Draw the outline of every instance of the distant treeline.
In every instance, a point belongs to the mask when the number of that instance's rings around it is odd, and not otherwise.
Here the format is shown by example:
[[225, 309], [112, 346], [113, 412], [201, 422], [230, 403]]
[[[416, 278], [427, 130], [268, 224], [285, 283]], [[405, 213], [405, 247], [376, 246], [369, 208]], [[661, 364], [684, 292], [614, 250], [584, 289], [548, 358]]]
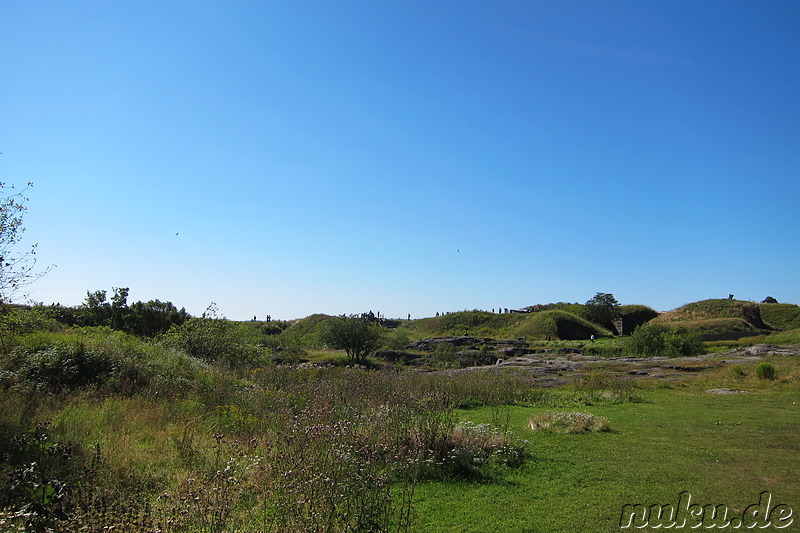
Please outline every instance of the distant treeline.
[[[88, 291], [84, 303], [76, 307], [69, 307], [58, 304], [26, 306], [18, 305], [7, 305], [5, 311], [5, 315], [12, 315], [21, 310], [26, 310], [24, 317], [26, 321], [36, 321], [41, 326], [48, 321], [55, 321], [64, 326], [75, 327], [105, 326], [142, 337], [153, 337], [166, 332], [173, 326], [182, 324], [192, 317], [184, 308], [179, 309], [170, 302], [163, 302], [157, 299], [144, 302], [138, 301], [129, 305], [127, 301], [129, 292], [129, 288], [113, 288], [113, 293], [109, 301], [106, 290]], [[20, 329], [31, 329], [24, 324], [19, 324]]]

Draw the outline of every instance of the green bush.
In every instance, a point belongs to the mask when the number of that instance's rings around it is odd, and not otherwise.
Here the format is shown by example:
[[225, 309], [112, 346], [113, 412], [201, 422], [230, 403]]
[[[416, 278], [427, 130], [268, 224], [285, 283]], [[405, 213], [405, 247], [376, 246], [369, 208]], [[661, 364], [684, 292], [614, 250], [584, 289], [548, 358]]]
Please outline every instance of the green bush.
[[94, 346], [79, 343], [72, 345], [53, 345], [37, 350], [28, 350], [24, 348], [18, 348], [11, 354], [10, 359], [13, 370], [26, 381], [38, 388], [56, 392], [63, 390], [102, 383], [114, 371], [114, 365], [109, 354], [99, 350]]
[[766, 362], [761, 362], [756, 368], [756, 374], [759, 379], [764, 380], [773, 380], [776, 378], [777, 374], [775, 367], [771, 364]]
[[158, 339], [165, 344], [180, 349], [189, 355], [208, 362], [224, 362], [233, 366], [252, 366], [266, 363], [271, 354], [270, 350], [263, 349], [258, 346], [258, 331], [245, 325], [220, 318], [191, 318], [184, 323], [174, 326], [165, 334]]
[[664, 324], [643, 324], [636, 328], [633, 334], [626, 340], [623, 351], [626, 356], [641, 357], [669, 357], [692, 356], [703, 354], [705, 350], [701, 336], [696, 332], [681, 327], [673, 328]]
[[209, 366], [177, 349], [143, 340], [128, 334], [105, 327], [92, 327], [53, 333], [49, 332], [39, 332], [17, 338], [18, 345], [3, 363], [7, 382], [21, 382], [38, 389], [54, 392], [70, 390], [87, 386], [104, 388], [125, 394], [132, 394], [145, 389], [156, 392], [172, 392], [194, 387], [198, 376], [209, 371]]

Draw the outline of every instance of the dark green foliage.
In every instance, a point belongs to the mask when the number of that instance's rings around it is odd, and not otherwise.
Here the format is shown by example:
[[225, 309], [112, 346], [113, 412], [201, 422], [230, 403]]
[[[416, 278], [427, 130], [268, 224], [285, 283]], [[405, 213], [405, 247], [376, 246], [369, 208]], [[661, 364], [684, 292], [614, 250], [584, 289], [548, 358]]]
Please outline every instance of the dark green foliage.
[[771, 296], [767, 296], [761, 303], [768, 304], [775, 304], [779, 303], [778, 300]]
[[79, 324], [83, 326], [105, 326], [110, 325], [111, 313], [111, 306], [107, 299], [107, 295], [105, 290], [88, 291], [85, 301], [78, 309]]
[[183, 308], [179, 310], [170, 302], [162, 302], [158, 299], [145, 302], [137, 301], [129, 307], [129, 316], [125, 322], [128, 327], [124, 330], [139, 336], [151, 338], [166, 332], [173, 326], [179, 326], [189, 319], [189, 315]]
[[23, 379], [39, 388], [56, 392], [101, 383], [107, 379], [114, 369], [114, 365], [109, 354], [90, 344], [78, 343], [74, 344], [56, 344], [35, 349], [18, 348], [10, 354], [11, 369]]
[[756, 368], [756, 374], [759, 379], [764, 380], [773, 380], [777, 377], [777, 373], [775, 368], [772, 364], [765, 362], [761, 362]]
[[179, 310], [170, 302], [162, 302], [158, 299], [145, 302], [138, 301], [128, 307], [127, 300], [129, 288], [113, 288], [114, 293], [109, 303], [106, 299], [106, 291], [102, 290], [87, 293], [86, 301], [76, 310], [77, 324], [85, 326], [109, 326], [114, 329], [145, 337], [151, 338], [168, 331], [172, 326], [184, 323], [190, 317], [184, 309]]
[[654, 357], [658, 356], [665, 357], [695, 356], [706, 352], [699, 333], [681, 327], [673, 328], [664, 324], [651, 324], [640, 325], [626, 341], [623, 350], [625, 355], [636, 357]]
[[73, 444], [51, 440], [48, 431], [49, 424], [39, 423], [31, 430], [15, 435], [5, 444], [0, 465], [3, 475], [0, 479], [0, 508], [25, 509], [29, 514], [26, 531], [45, 531], [48, 524], [54, 519], [66, 516], [66, 504], [69, 493], [81, 470], [77, 466], [81, 456], [75, 456]]
[[614, 298], [613, 294], [598, 292], [595, 296], [586, 302], [584, 309], [584, 315], [588, 320], [609, 330], [614, 330], [614, 322], [619, 316], [619, 311], [620, 303]]
[[380, 347], [381, 339], [381, 331], [379, 326], [368, 324], [364, 319], [353, 317], [334, 317], [327, 321], [320, 335], [320, 340], [331, 348], [338, 349], [343, 349], [351, 360], [363, 362], [367, 356], [373, 353]]

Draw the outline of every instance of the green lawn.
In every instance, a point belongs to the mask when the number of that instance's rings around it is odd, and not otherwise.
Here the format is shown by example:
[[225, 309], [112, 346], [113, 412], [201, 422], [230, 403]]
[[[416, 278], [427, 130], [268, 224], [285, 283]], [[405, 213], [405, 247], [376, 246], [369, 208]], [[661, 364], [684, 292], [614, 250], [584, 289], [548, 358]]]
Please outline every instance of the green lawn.
[[[530, 441], [534, 459], [499, 481], [476, 483], [427, 482], [417, 488], [416, 502], [420, 532], [497, 532], [618, 531], [621, 513], [624, 504], [677, 504], [680, 492], [689, 491], [694, 502], [713, 505], [724, 504], [739, 517], [747, 506], [758, 503], [761, 491], [770, 491], [774, 504], [786, 503], [797, 513], [800, 509], [800, 482], [796, 476], [800, 460], [800, 398], [795, 390], [779, 386], [747, 394], [723, 395], [708, 394], [700, 382], [696, 386], [644, 390], [642, 402], [568, 409], [587, 411], [611, 420], [612, 433], [574, 434], [532, 433], [526, 424], [531, 414], [545, 409], [512, 407], [511, 428], [516, 435]], [[489, 408], [460, 412], [464, 420], [483, 423], [491, 421]]]

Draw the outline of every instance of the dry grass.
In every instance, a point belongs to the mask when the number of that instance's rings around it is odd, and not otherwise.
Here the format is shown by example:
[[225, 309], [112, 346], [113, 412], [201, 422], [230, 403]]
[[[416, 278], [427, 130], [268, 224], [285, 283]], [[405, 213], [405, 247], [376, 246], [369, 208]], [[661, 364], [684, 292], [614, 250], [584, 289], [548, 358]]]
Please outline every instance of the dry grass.
[[530, 427], [532, 431], [548, 431], [562, 433], [575, 433], [604, 432], [611, 431], [611, 427], [608, 420], [585, 412], [547, 412], [532, 416], [529, 421]]

